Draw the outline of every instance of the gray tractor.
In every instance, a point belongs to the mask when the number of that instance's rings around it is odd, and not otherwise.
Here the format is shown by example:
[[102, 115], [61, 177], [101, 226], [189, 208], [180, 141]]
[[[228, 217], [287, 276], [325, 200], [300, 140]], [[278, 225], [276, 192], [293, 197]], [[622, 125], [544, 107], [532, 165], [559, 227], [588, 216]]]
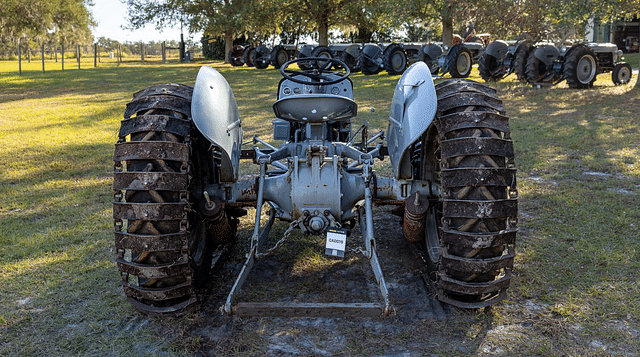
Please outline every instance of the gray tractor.
[[584, 89], [592, 87], [598, 74], [612, 72], [612, 80], [615, 85], [625, 84], [629, 82], [632, 74], [630, 65], [622, 61], [622, 51], [618, 50], [616, 45], [608, 43], [579, 43], [568, 48], [564, 46], [556, 46], [552, 44], [537, 44], [528, 56], [526, 67], [526, 74], [528, 82], [533, 85], [542, 85], [551, 86], [565, 80], [570, 88]]
[[[398, 81], [391, 106], [387, 131], [369, 137], [366, 125], [354, 132], [353, 124], [358, 112], [348, 65], [336, 59], [309, 57], [286, 62], [280, 69], [283, 79], [279, 82], [274, 105], [273, 142], [254, 136], [243, 144], [242, 122], [231, 87], [220, 73], [208, 66], [201, 67], [193, 88], [179, 83], [156, 85], [137, 92], [126, 108], [114, 154], [114, 216], [116, 260], [126, 298], [139, 312], [155, 315], [180, 315], [192, 309], [205, 298], [212, 279], [223, 279], [217, 272], [235, 239], [240, 217], [255, 209], [255, 218], [245, 262], [220, 310], [227, 314], [250, 315], [331, 315], [389, 315], [394, 309], [379, 261], [373, 218], [373, 206], [394, 208], [403, 217], [401, 230], [407, 243], [421, 254], [439, 300], [463, 308], [483, 308], [504, 299], [512, 277], [517, 221], [516, 169], [508, 119], [494, 89], [475, 82], [458, 79], [434, 85], [429, 68], [421, 61], [409, 67]], [[326, 255], [338, 260], [348, 254], [361, 254], [369, 261], [380, 297], [373, 302], [309, 303], [289, 301], [268, 303], [239, 301], [239, 292], [258, 259], [266, 259], [277, 249], [287, 249], [288, 238], [297, 229], [321, 241]], [[382, 177], [373, 170], [374, 162], [389, 157], [393, 177]], [[256, 175], [249, 177], [239, 175], [240, 160], [249, 160], [256, 165]], [[274, 220], [287, 222], [287, 231], [269, 239]], [[295, 64], [302, 62], [311, 69], [301, 71]]]
[[488, 82], [501, 80], [510, 74], [515, 73], [519, 81], [526, 82], [526, 62], [533, 47], [533, 41], [529, 39], [519, 40], [512, 44], [506, 42], [501, 40], [497, 40], [488, 45], [479, 57], [478, 64], [478, 70], [482, 78]]

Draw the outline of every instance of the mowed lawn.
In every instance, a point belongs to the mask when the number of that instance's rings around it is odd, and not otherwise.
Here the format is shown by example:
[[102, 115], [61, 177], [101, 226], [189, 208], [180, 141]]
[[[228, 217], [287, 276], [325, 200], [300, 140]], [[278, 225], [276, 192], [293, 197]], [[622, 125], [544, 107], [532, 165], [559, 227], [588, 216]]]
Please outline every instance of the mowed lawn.
[[[0, 356], [139, 355], [189, 355], [199, 350], [200, 336], [176, 332], [186, 319], [153, 319], [140, 315], [129, 306], [119, 285], [119, 274], [114, 265], [113, 221], [111, 216], [113, 149], [125, 105], [135, 91], [156, 83], [177, 82], [193, 85], [200, 65], [216, 67], [229, 81], [238, 102], [245, 136], [258, 135], [270, 141], [273, 101], [280, 76], [277, 70], [227, 66], [220, 62], [172, 63], [105, 63], [95, 68], [87, 61], [80, 70], [70, 64], [63, 72], [54, 66], [42, 74], [39, 62], [23, 63], [23, 76], [17, 76], [17, 61], [0, 61]], [[427, 331], [445, 341], [436, 355], [566, 356], [640, 355], [640, 91], [631, 89], [636, 78], [629, 85], [614, 87], [609, 74], [601, 74], [592, 90], [571, 90], [565, 84], [538, 89], [516, 82], [512, 76], [495, 85], [511, 119], [512, 137], [515, 143], [520, 215], [515, 274], [508, 300], [482, 313], [454, 310], [446, 321]], [[374, 76], [352, 75], [361, 114], [356, 123], [370, 122], [370, 132], [385, 130], [396, 77], [383, 73]], [[233, 343], [225, 349], [239, 355], [260, 354], [267, 351], [234, 349]], [[229, 341], [242, 339], [242, 332], [229, 330]], [[476, 68], [471, 78], [480, 81]], [[456, 350], [457, 345], [468, 346], [464, 351]], [[637, 55], [630, 58], [637, 68]], [[407, 340], [425, 338], [416, 334]]]

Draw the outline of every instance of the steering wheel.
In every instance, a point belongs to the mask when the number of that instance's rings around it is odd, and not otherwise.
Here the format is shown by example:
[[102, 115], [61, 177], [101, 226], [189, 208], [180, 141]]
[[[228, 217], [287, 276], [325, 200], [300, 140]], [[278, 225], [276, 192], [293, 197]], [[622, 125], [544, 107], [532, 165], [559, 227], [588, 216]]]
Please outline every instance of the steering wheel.
[[[328, 85], [340, 82], [347, 78], [350, 74], [350, 69], [345, 63], [335, 58], [309, 57], [302, 57], [287, 62], [281, 66], [280, 71], [284, 78], [303, 85]], [[296, 70], [288, 69], [289, 65], [301, 62], [312, 62], [313, 69], [308, 71]], [[344, 69], [344, 73], [329, 72], [328, 70], [332, 65], [335, 67]], [[337, 79], [333, 79], [327, 74], [332, 74], [340, 76]], [[309, 79], [299, 79], [300, 76], [308, 78]]]

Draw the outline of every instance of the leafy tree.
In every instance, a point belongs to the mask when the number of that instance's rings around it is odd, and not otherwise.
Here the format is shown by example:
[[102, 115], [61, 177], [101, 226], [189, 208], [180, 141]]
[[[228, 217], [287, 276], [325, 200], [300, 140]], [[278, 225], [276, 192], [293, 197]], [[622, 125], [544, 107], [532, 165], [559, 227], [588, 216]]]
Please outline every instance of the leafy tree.
[[91, 35], [90, 28], [95, 24], [87, 7], [93, 4], [88, 0], [32, 0], [28, 1], [18, 0], [4, 0], [0, 10], [0, 27], [4, 36], [15, 38], [26, 38], [42, 40], [54, 34], [60, 40], [79, 41], [89, 39]]
[[[259, 0], [163, 0], [159, 1], [153, 0], [126, 0], [129, 13], [130, 28], [140, 28], [149, 23], [153, 23], [159, 29], [167, 25], [186, 24], [191, 32], [201, 31], [209, 35], [222, 35], [225, 42], [225, 54], [230, 51], [234, 37], [247, 30], [248, 16], [258, 8]], [[229, 62], [226, 54], [225, 62]]]

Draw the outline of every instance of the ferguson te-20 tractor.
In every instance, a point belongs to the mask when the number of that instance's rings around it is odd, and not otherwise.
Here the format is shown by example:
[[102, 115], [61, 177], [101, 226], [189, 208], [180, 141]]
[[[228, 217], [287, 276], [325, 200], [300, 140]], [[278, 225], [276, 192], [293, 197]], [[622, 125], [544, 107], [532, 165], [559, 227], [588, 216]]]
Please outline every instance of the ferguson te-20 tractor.
[[[414, 63], [398, 81], [389, 114], [387, 132], [368, 137], [366, 127], [354, 132], [352, 125], [357, 113], [349, 67], [337, 59], [310, 57], [286, 62], [280, 69], [282, 76], [274, 105], [273, 139], [284, 143], [277, 146], [257, 137], [243, 144], [241, 119], [231, 87], [219, 72], [207, 66], [201, 67], [193, 88], [182, 84], [162, 84], [138, 91], [127, 105], [115, 147], [114, 202], [116, 261], [128, 301], [140, 312], [158, 315], [178, 315], [188, 311], [204, 298], [215, 268], [235, 238], [239, 218], [255, 207], [255, 223], [244, 265], [220, 310], [226, 314], [251, 315], [387, 315], [394, 310], [379, 261], [372, 212], [374, 206], [395, 206], [403, 217], [402, 232], [406, 241], [421, 252], [440, 301], [463, 308], [485, 307], [504, 299], [509, 286], [514, 257], [517, 216], [516, 172], [509, 124], [501, 102], [492, 88], [460, 78], [434, 85], [429, 68], [423, 62]], [[281, 302], [263, 303], [238, 301], [239, 292], [257, 259], [266, 259], [274, 249], [287, 249], [287, 239], [294, 229], [320, 238], [328, 255], [340, 259], [356, 237], [373, 271], [381, 298], [372, 302], [316, 303]], [[393, 177], [380, 177], [372, 168], [375, 161], [389, 158]], [[250, 178], [239, 177], [239, 162], [252, 159], [259, 174]], [[267, 239], [275, 218], [289, 223], [284, 235]], [[307, 70], [299, 70], [296, 65], [303, 61]], [[361, 234], [347, 234], [358, 227]]]

